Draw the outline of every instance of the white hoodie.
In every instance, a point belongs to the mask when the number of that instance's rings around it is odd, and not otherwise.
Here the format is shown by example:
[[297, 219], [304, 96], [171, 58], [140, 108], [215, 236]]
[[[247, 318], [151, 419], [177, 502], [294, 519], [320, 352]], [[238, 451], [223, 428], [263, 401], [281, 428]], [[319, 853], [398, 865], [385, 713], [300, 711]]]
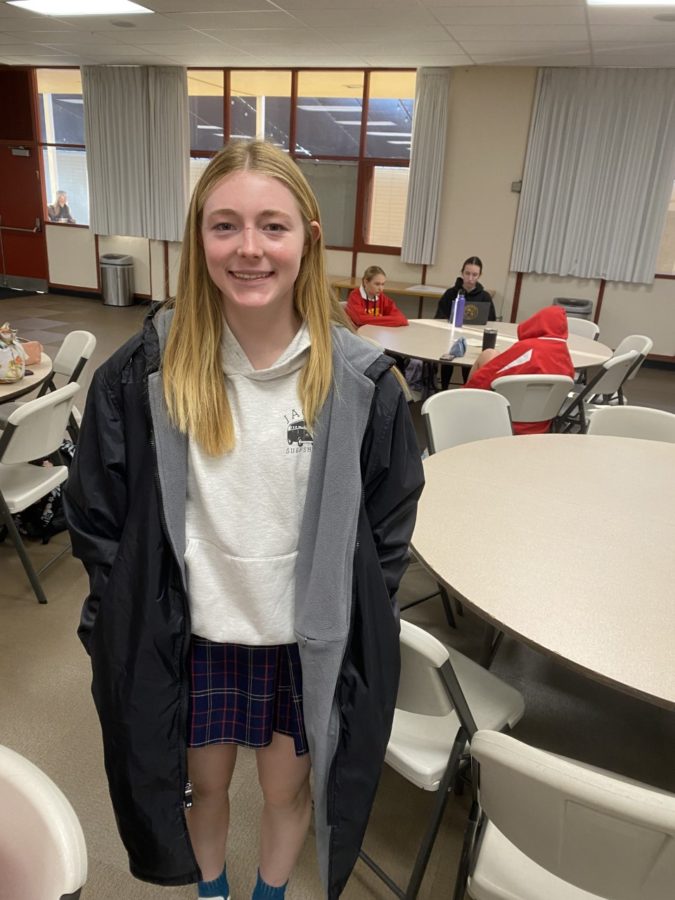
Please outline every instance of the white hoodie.
[[298, 379], [310, 345], [308, 330], [304, 324], [272, 368], [255, 371], [230, 329], [225, 324], [223, 343], [223, 367], [235, 428], [235, 449], [217, 458], [206, 455], [195, 441], [189, 441], [185, 558], [193, 633], [216, 642], [264, 645], [294, 642], [294, 574], [299, 532], [305, 501], [312, 446], [311, 436], [306, 432], [297, 392]]

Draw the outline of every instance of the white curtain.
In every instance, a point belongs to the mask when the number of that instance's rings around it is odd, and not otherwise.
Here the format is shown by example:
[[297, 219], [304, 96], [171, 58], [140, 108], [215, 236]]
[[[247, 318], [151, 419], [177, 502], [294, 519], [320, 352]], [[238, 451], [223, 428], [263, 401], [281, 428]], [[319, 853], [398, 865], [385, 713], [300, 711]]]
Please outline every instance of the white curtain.
[[83, 66], [82, 71], [83, 94], [90, 200], [90, 221], [92, 229], [99, 234], [139, 236], [157, 240], [181, 241], [188, 197], [189, 147], [187, 74], [182, 67], [145, 67]]
[[675, 69], [542, 69], [539, 74], [532, 125], [530, 131], [511, 265], [513, 271], [642, 283], [652, 282], [674, 176], [675, 148]]
[[415, 106], [413, 121], [409, 183], [401, 258], [404, 262], [416, 264], [431, 264], [435, 262], [438, 226], [440, 214], [448, 109], [448, 101], [451, 70], [446, 68], [421, 68], [417, 73]]

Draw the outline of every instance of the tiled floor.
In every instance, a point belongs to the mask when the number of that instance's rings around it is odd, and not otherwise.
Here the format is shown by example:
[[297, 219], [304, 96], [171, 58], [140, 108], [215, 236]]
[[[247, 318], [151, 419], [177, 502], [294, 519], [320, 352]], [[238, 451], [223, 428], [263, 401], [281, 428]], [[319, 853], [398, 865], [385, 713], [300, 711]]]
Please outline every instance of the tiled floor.
[[[70, 798], [83, 824], [89, 849], [89, 878], [82, 900], [142, 900], [195, 897], [194, 887], [158, 888], [134, 880], [127, 872], [125, 853], [117, 835], [105, 783], [98, 725], [89, 692], [89, 664], [75, 633], [87, 581], [81, 565], [68, 554], [45, 574], [43, 581], [50, 603], [38, 606], [12, 548], [0, 545], [0, 717], [2, 742], [32, 759], [53, 777]], [[523, 692], [527, 711], [515, 733], [523, 740], [675, 791], [675, 718], [673, 714], [592, 682], [513, 640], [505, 639], [492, 670]], [[24, 337], [40, 332], [47, 351], [53, 357], [66, 330], [80, 328], [94, 331], [98, 342], [93, 362], [82, 383], [86, 389], [93, 369], [137, 329], [146, 311], [142, 307], [108, 308], [96, 300], [47, 296], [29, 300], [0, 300], [0, 320], [19, 323]], [[422, 824], [435, 798], [416, 789], [385, 767], [365, 846], [401, 882], [414, 856]], [[234, 900], [248, 899], [256, 865], [259, 798], [252, 755], [241, 752], [232, 792], [233, 820], [228, 858]], [[467, 796], [451, 798], [420, 897], [426, 900], [450, 897], [467, 808]], [[439, 601], [431, 599], [406, 615], [471, 656], [478, 655], [483, 623], [467, 612], [454, 632], [445, 623]], [[643, 368], [629, 392], [632, 401], [675, 411], [675, 372]], [[288, 893], [289, 900], [317, 900], [321, 897], [312, 839], [307, 842]], [[359, 862], [344, 894], [345, 900], [385, 900], [392, 896]], [[431, 592], [434, 585], [418, 564], [412, 564], [401, 589], [401, 603]], [[46, 546], [30, 544], [30, 554], [40, 563], [67, 543], [63, 534]], [[635, 598], [635, 616], [640, 616], [640, 597]], [[578, 628], [593, 627], [591, 622], [578, 622]], [[593, 537], [593, 553], [602, 549]]]

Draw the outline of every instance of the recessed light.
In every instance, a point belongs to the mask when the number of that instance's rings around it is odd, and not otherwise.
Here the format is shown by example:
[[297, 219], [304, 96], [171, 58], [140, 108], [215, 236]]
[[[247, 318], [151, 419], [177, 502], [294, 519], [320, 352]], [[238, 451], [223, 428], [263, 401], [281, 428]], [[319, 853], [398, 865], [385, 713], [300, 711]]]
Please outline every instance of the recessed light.
[[127, 14], [154, 14], [152, 11], [130, 0], [98, 0], [95, 4], [88, 0], [9, 0], [8, 4], [24, 9], [33, 13], [51, 16], [108, 16], [120, 13]]

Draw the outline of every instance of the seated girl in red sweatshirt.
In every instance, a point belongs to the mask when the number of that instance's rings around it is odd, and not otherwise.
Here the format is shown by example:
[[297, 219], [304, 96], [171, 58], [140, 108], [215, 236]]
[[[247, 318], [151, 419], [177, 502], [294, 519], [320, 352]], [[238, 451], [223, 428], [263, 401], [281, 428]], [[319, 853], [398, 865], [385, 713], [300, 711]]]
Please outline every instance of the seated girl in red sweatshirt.
[[382, 292], [386, 281], [386, 275], [380, 267], [370, 266], [365, 270], [360, 287], [353, 290], [348, 297], [346, 311], [349, 316], [356, 326], [371, 324], [386, 326], [400, 326], [407, 325], [408, 321], [404, 314], [400, 311], [393, 300]]
[[[518, 341], [501, 353], [495, 350], [485, 350], [479, 356], [471, 370], [469, 378], [464, 387], [490, 390], [493, 381], [500, 376], [530, 374], [563, 375], [574, 378], [575, 371], [567, 345], [568, 329], [566, 312], [561, 306], [550, 306], [542, 309], [518, 325]], [[515, 434], [545, 433], [549, 430], [550, 422], [527, 423], [514, 421], [513, 426]]]

